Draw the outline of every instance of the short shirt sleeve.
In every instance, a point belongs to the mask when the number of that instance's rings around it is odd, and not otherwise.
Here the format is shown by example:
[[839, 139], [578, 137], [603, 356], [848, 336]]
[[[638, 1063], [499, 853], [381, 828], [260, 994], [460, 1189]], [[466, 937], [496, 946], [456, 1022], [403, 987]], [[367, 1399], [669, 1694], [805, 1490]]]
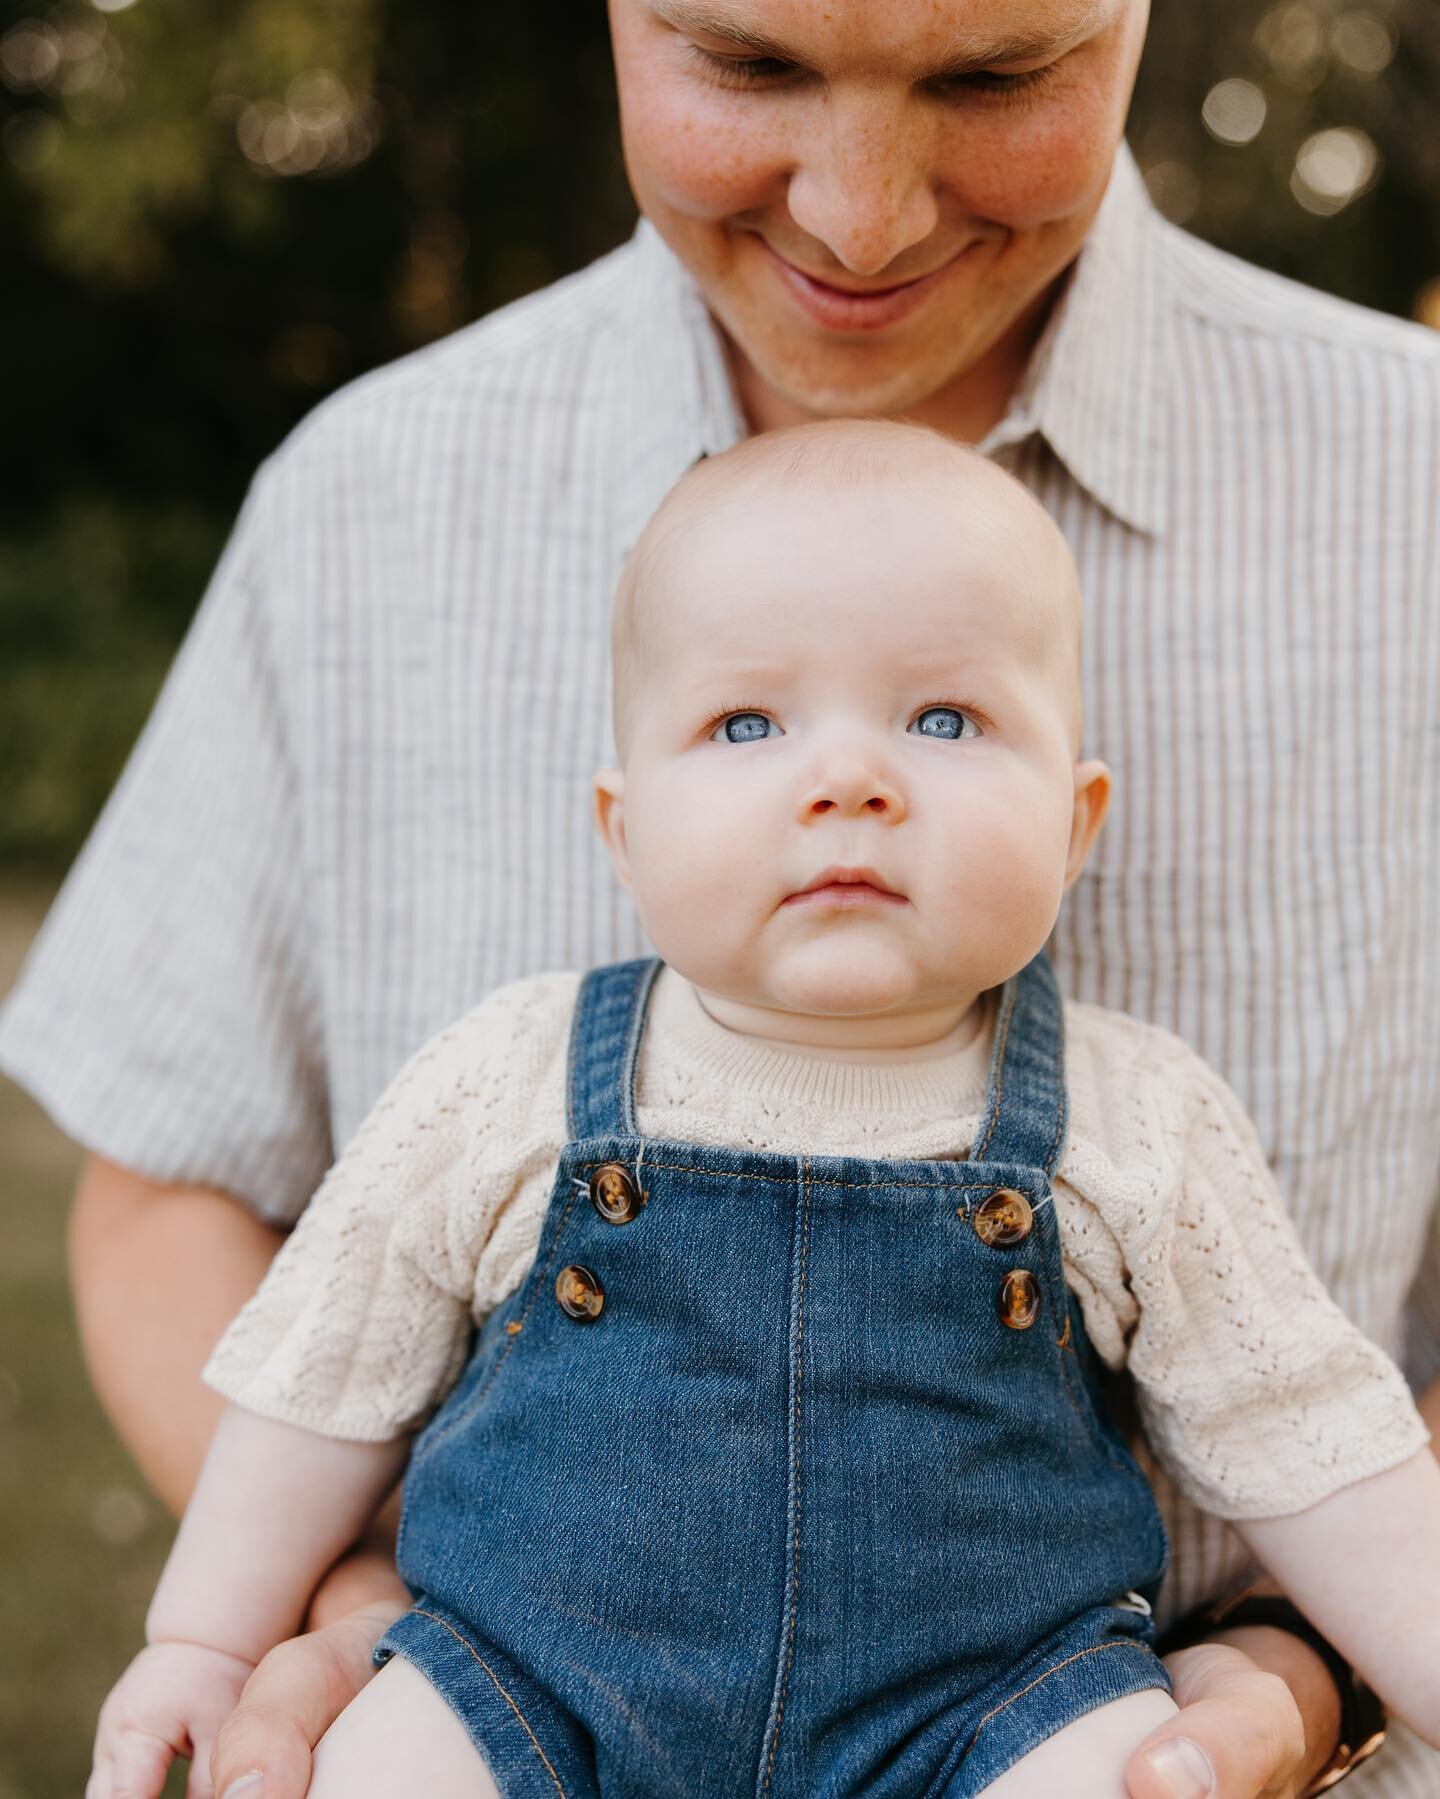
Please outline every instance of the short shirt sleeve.
[[203, 1374], [208, 1384], [232, 1402], [265, 1416], [323, 1434], [356, 1440], [388, 1440], [417, 1427], [449, 1389], [465, 1358], [471, 1326], [520, 1283], [534, 1259], [566, 1130], [566, 1055], [578, 976], [533, 976], [498, 990], [412, 1057], [362, 1124], [273, 1261], [260, 1287], [224, 1333]]
[[1177, 1043], [1178, 1055], [1165, 1073], [1160, 1137], [1173, 1145], [1174, 1180], [1161, 1179], [1145, 1230], [1126, 1243], [1124, 1220], [1111, 1220], [1124, 1248], [1138, 1314], [1127, 1356], [1147, 1433], [1158, 1455], [1191, 1500], [1220, 1518], [1241, 1519], [1293, 1514], [1370, 1475], [1395, 1467], [1429, 1440], [1399, 1369], [1336, 1306], [1309, 1266], [1243, 1107], [1218, 1075]]
[[154, 1179], [208, 1185], [230, 1192], [270, 1221], [293, 1220], [325, 1171], [331, 1151], [316, 972], [306, 917], [305, 874], [283, 644], [278, 644], [265, 564], [274, 551], [266, 471], [261, 471], [157, 704], [111, 799], [67, 880], [0, 1019], [0, 1067], [33, 1092], [64, 1130], [85, 1147]]

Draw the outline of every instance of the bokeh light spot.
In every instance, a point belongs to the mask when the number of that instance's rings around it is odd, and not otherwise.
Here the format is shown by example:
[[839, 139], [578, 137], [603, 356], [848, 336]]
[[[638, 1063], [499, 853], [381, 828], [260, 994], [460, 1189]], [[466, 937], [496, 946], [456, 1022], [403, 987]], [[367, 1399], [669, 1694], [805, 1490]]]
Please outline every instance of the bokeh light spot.
[[1197, 175], [1187, 164], [1173, 159], [1159, 161], [1145, 171], [1145, 181], [1151, 200], [1161, 214], [1174, 224], [1184, 224], [1196, 213], [1201, 197], [1201, 185]]
[[1333, 216], [1372, 186], [1380, 167], [1380, 155], [1372, 139], [1363, 131], [1350, 127], [1334, 127], [1311, 134], [1302, 144], [1297, 154], [1290, 184], [1293, 195], [1304, 209], [1320, 216]]
[[313, 69], [295, 77], [288, 86], [284, 103], [261, 101], [242, 105], [236, 118], [236, 138], [247, 159], [263, 173], [284, 176], [331, 173], [354, 166], [370, 154], [379, 140], [378, 111], [369, 97], [353, 95], [340, 78], [329, 70]]
[[13, 92], [35, 91], [48, 87], [61, 67], [63, 53], [61, 35], [45, 21], [30, 18], [19, 21], [0, 38], [0, 75]]
[[1397, 46], [1394, 29], [1388, 20], [1376, 13], [1365, 9], [1355, 9], [1343, 13], [1331, 27], [1330, 44], [1335, 58], [1354, 74], [1369, 78], [1381, 74], [1394, 58]]
[[1312, 90], [1323, 79], [1326, 57], [1324, 32], [1320, 19], [1311, 6], [1294, 1], [1275, 7], [1263, 15], [1255, 29], [1254, 42], [1259, 52], [1288, 84], [1304, 91]]
[[1267, 104], [1264, 93], [1254, 82], [1241, 78], [1228, 78], [1211, 87], [1202, 105], [1202, 120], [1212, 136], [1222, 143], [1239, 146], [1252, 142], [1265, 123]]
[[96, 1534], [102, 1541], [117, 1546], [126, 1546], [137, 1541], [144, 1532], [150, 1520], [150, 1510], [143, 1498], [131, 1488], [111, 1487], [97, 1495], [91, 1509], [91, 1524]]

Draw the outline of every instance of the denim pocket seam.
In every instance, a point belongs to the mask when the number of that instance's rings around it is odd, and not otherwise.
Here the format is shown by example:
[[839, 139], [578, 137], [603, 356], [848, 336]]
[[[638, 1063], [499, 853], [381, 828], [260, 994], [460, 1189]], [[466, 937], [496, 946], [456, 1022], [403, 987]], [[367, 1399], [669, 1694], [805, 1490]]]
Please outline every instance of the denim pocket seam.
[[965, 1750], [967, 1756], [974, 1748], [981, 1734], [988, 1724], [1020, 1699], [1061, 1671], [1082, 1659], [1113, 1649], [1125, 1649], [1136, 1650], [1148, 1657], [1153, 1657], [1153, 1651], [1145, 1644], [1126, 1638], [1119, 1638], [1104, 1643], [1096, 1644], [1074, 1652], [1037, 1675], [1024, 1686], [993, 1707], [977, 1723]]
[[469, 1641], [445, 1619], [419, 1605], [413, 1608], [416, 1615], [424, 1617], [447, 1632], [481, 1667], [497, 1691], [509, 1706], [528, 1737], [533, 1747], [561, 1798], [566, 1799], [565, 1789], [553, 1765], [545, 1753], [535, 1732], [514, 1698], [488, 1664]]

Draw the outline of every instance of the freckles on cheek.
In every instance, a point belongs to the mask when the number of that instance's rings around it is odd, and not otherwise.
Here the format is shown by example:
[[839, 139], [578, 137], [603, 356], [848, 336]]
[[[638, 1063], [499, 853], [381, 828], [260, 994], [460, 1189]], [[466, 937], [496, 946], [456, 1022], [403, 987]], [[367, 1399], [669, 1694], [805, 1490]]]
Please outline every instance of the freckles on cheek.
[[686, 102], [677, 94], [646, 100], [629, 121], [627, 142], [634, 181], [641, 201], [660, 201], [676, 212], [704, 219], [721, 218], [763, 203], [780, 165], [773, 134], [752, 117], [742, 127], [728, 108]]
[[1045, 106], [991, 134], [968, 133], [958, 141], [949, 165], [958, 171], [957, 190], [974, 214], [1025, 231], [1087, 212], [1098, 201], [1112, 161], [1114, 146], [1098, 102], [1072, 101], [1065, 105]]

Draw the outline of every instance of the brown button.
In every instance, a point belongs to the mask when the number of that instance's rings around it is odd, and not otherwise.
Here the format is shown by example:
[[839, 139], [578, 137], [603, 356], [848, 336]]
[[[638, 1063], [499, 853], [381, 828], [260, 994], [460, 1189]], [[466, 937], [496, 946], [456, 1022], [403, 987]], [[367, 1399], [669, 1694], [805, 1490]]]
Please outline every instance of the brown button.
[[578, 1322], [591, 1322], [598, 1318], [604, 1306], [604, 1291], [600, 1280], [591, 1270], [579, 1265], [568, 1265], [562, 1269], [555, 1282], [556, 1299], [567, 1316]]
[[1013, 1330], [1026, 1330], [1034, 1324], [1041, 1306], [1041, 1288], [1032, 1273], [1022, 1269], [1012, 1269], [1005, 1277], [999, 1293], [998, 1309], [1002, 1323]]
[[1030, 1235], [1033, 1223], [1033, 1209], [1022, 1193], [1010, 1189], [1000, 1189], [993, 1192], [974, 1213], [974, 1227], [981, 1240], [989, 1246], [1004, 1248], [1020, 1244]]
[[610, 1163], [601, 1166], [594, 1171], [589, 1182], [590, 1197], [597, 1213], [607, 1222], [616, 1225], [628, 1223], [637, 1216], [641, 1208], [640, 1196], [633, 1178], [628, 1170], [620, 1164]]

